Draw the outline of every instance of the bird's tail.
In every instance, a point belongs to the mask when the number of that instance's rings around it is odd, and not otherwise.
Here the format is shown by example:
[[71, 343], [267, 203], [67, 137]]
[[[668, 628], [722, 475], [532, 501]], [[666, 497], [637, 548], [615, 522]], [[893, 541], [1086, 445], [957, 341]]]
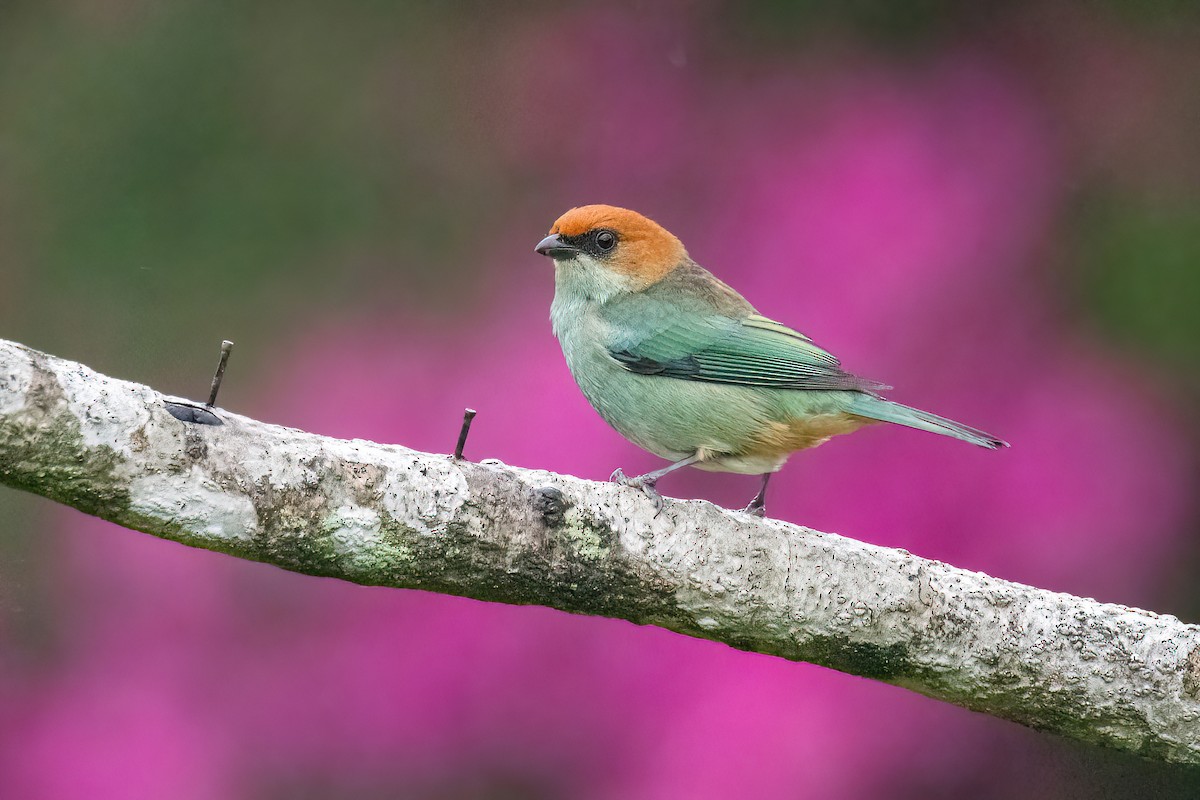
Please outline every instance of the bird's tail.
[[1008, 443], [990, 434], [928, 412], [866, 394], [859, 394], [853, 400], [848, 410], [852, 413], [860, 416], [939, 434], [962, 440], [989, 449], [1008, 447]]

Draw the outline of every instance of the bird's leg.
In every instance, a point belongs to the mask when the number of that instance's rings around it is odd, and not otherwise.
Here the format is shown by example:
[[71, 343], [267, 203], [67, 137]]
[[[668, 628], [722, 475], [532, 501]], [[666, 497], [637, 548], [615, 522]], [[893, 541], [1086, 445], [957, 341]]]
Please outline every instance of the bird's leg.
[[765, 497], [768, 483], [772, 473], [764, 473], [762, 476], [762, 481], [759, 492], [744, 510], [744, 512], [760, 517], [765, 517]]
[[632, 478], [626, 476], [622, 469], [618, 468], [610, 475], [610, 480], [619, 484], [640, 489], [645, 494], [654, 502], [656, 509], [656, 515], [661, 512], [664, 502], [662, 497], [656, 488], [657, 481], [665, 475], [673, 471], [699, 462], [703, 458], [697, 453], [660, 469]]

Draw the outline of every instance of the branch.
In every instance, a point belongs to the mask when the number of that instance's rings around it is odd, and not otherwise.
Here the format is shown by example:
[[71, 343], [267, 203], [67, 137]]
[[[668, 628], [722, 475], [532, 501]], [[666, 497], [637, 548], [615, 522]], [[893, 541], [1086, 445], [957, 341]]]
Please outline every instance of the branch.
[[827, 533], [726, 511], [701, 501], [669, 501], [661, 516], [639, 491], [488, 461], [478, 464], [366, 441], [331, 439], [218, 411], [223, 425], [186, 422], [170, 414], [161, 394], [145, 386], [108, 378], [79, 365], [0, 340], [0, 481], [158, 537], [302, 572], [365, 584], [428, 590], [498, 602], [545, 605], [575, 613], [619, 618], [896, 684], [939, 699], [1062, 735], [1167, 761], [1200, 764], [1200, 628], [1166, 616], [1028, 587]]

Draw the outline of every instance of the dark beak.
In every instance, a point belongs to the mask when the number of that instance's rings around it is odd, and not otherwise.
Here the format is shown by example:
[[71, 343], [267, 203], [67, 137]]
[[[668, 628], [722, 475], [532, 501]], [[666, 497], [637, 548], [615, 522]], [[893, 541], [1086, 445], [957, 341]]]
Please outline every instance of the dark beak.
[[557, 234], [553, 234], [543, 239], [535, 248], [536, 253], [554, 258], [567, 257], [579, 252], [575, 246], [569, 244], [563, 240]]

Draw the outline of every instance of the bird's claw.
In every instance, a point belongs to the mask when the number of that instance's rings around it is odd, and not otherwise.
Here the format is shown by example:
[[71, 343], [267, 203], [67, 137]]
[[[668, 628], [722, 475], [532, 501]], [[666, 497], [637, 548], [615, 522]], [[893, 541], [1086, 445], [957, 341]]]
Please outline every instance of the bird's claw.
[[741, 510], [745, 513], [761, 518], [765, 518], [765, 504], [754, 501], [752, 501], [749, 505]]
[[653, 503], [656, 511], [655, 517], [662, 513], [665, 502], [663, 496], [656, 489], [656, 479], [645, 476], [630, 477], [626, 476], [621, 468], [617, 468], [610, 477], [610, 481], [629, 487], [641, 490]]

